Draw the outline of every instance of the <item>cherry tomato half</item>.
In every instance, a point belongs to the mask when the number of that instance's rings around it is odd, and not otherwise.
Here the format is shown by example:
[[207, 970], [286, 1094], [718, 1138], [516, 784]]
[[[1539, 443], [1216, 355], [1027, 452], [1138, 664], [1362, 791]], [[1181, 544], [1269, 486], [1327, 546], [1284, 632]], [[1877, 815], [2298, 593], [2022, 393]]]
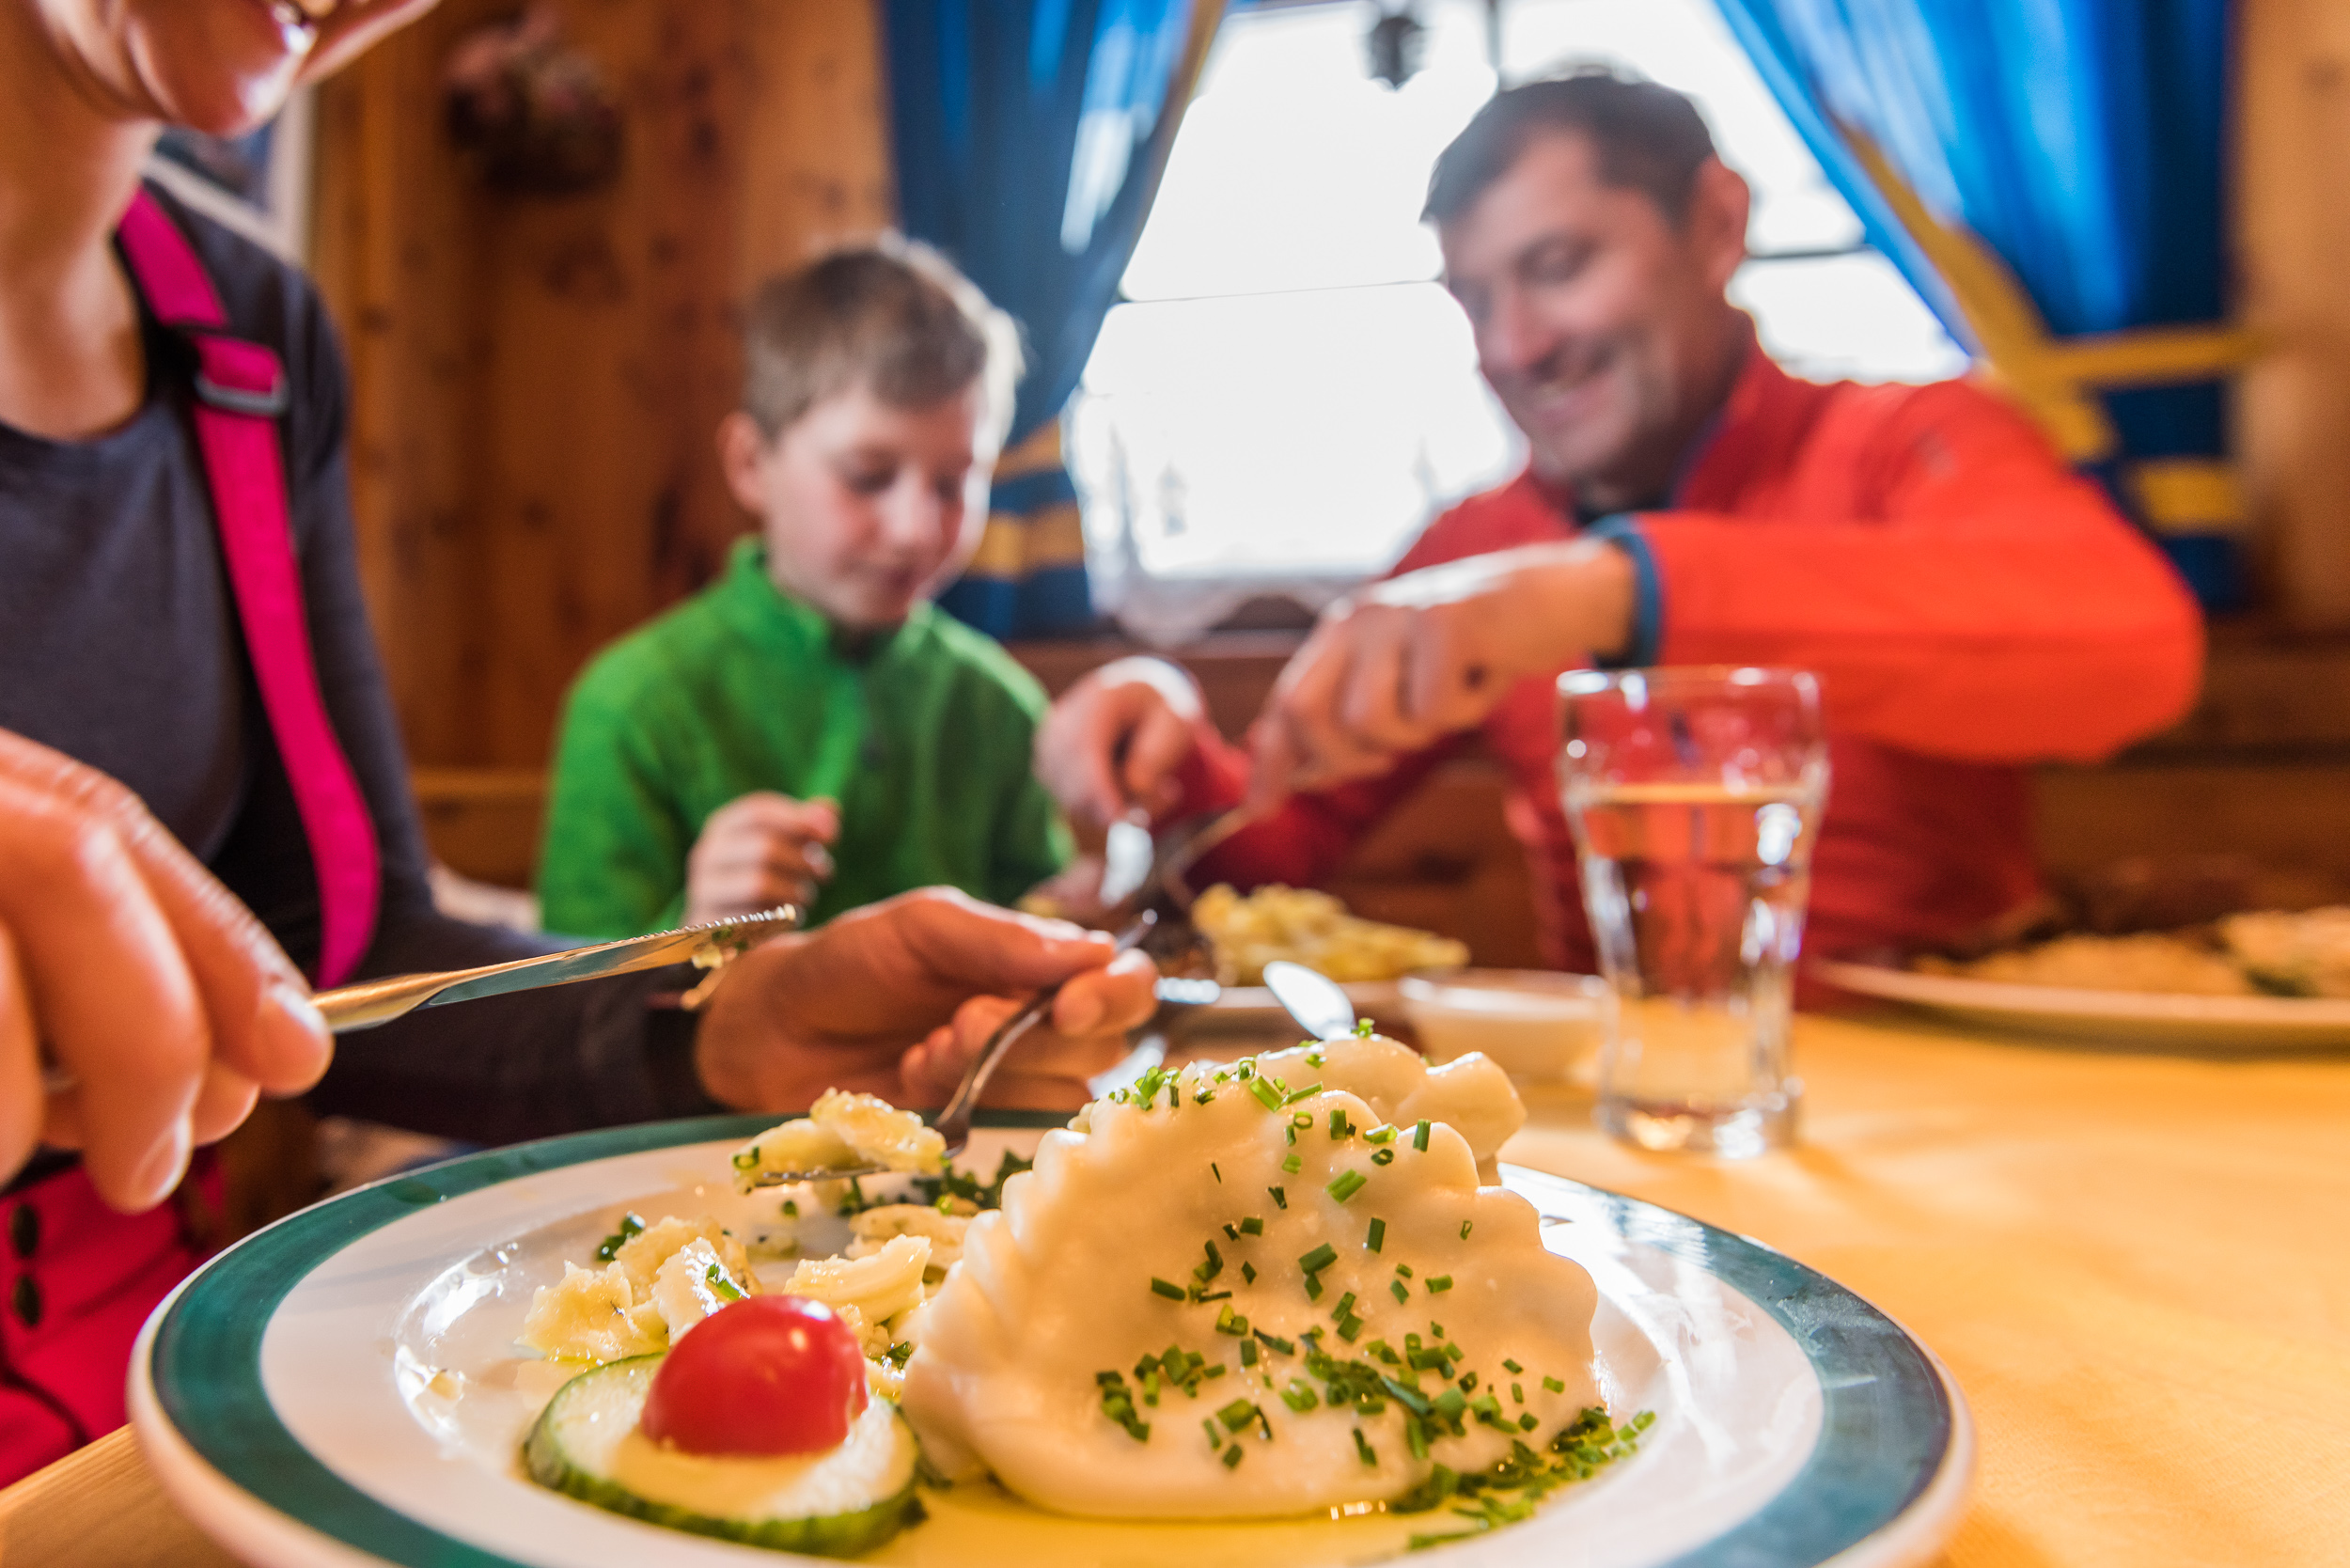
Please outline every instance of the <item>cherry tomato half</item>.
[[757, 1295], [726, 1305], [679, 1339], [654, 1375], [640, 1421], [646, 1436], [696, 1454], [782, 1455], [816, 1452], [839, 1445], [869, 1401], [866, 1362], [848, 1325], [822, 1303], [790, 1295]]

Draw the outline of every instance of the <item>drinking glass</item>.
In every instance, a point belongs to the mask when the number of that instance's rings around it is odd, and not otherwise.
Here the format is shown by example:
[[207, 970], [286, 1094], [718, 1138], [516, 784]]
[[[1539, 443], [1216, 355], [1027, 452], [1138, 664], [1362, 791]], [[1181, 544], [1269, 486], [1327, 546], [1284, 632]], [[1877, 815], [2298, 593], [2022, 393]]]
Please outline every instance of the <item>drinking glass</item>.
[[1815, 676], [1795, 670], [1716, 666], [1571, 672], [1559, 680], [1565, 742], [1559, 769], [1565, 808], [1577, 846], [1583, 895], [1603, 972], [1620, 1001], [1601, 1058], [1598, 1119], [1613, 1135], [1644, 1148], [1748, 1156], [1794, 1140], [1802, 1085], [1788, 1070], [1793, 967], [1800, 950], [1811, 851], [1829, 781]]

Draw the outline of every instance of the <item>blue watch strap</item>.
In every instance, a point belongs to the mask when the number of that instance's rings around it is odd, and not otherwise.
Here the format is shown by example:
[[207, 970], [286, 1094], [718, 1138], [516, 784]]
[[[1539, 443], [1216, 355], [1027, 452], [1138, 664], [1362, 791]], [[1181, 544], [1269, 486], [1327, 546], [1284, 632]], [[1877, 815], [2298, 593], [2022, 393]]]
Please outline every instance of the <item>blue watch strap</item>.
[[1582, 530], [1581, 537], [1604, 541], [1622, 551], [1632, 560], [1636, 576], [1633, 623], [1629, 639], [1618, 654], [1597, 660], [1602, 668], [1626, 668], [1649, 666], [1656, 662], [1661, 639], [1663, 612], [1661, 577], [1652, 549], [1639, 528], [1637, 515], [1618, 512], [1599, 520]]

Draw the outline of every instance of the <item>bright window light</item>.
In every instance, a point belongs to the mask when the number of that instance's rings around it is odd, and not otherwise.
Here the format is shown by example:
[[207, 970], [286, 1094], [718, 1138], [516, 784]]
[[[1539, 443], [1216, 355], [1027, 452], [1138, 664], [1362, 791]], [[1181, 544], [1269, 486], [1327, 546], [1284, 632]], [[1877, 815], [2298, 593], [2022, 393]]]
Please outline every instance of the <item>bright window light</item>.
[[[1524, 444], [1479, 377], [1467, 323], [1439, 285], [1435, 240], [1417, 219], [1434, 158], [1493, 92], [1482, 0], [1420, 0], [1415, 10], [1428, 29], [1420, 69], [1401, 90], [1371, 79], [1365, 65], [1371, 6], [1340, 2], [1238, 10], [1226, 21], [1172, 154], [1160, 194], [1089, 363], [1070, 426], [1070, 456], [1087, 497], [1087, 527], [1110, 603], [1140, 579], [1168, 587], [1252, 580], [1338, 584], [1386, 569], [1438, 510], [1511, 476], [1524, 462]], [[1504, 0], [1503, 67], [1513, 82], [1588, 60], [1619, 64], [1694, 96], [1725, 156], [1755, 187], [1750, 261], [1732, 283], [1732, 299], [1756, 316], [1764, 346], [1798, 375], [1921, 381], [1963, 372], [1966, 357], [1883, 257], [1860, 246], [1860, 224], [1834, 192], [1707, 0]]]

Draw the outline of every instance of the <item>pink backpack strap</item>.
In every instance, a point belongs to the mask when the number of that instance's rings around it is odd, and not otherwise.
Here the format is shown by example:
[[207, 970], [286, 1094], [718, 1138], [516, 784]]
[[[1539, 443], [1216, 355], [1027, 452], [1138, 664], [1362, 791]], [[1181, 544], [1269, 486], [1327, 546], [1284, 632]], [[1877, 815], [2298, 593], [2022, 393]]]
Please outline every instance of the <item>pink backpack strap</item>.
[[117, 235], [133, 278], [155, 317], [190, 341], [197, 356], [194, 422], [227, 574], [267, 719], [288, 774], [313, 861], [321, 903], [321, 947], [313, 980], [322, 987], [349, 979], [372, 941], [381, 887], [380, 848], [366, 800], [329, 719], [320, 686], [296, 557], [278, 424], [290, 402], [285, 370], [271, 348], [227, 335], [223, 305], [190, 241], [149, 193], [141, 189], [124, 217]]

